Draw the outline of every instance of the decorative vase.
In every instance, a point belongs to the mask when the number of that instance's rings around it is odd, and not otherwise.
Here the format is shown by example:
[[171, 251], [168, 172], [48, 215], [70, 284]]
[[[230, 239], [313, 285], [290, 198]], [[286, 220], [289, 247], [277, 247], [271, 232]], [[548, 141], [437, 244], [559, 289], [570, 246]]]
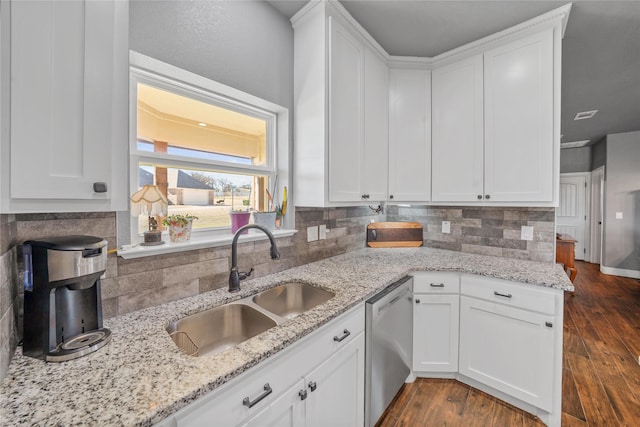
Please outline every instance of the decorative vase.
[[[246, 212], [244, 211], [240, 212], [232, 211], [229, 212], [231, 220], [231, 234], [235, 234], [238, 229], [243, 226], [248, 224], [252, 212]], [[247, 234], [249, 230], [244, 230], [241, 234]]]
[[169, 231], [170, 241], [173, 243], [189, 241], [191, 236], [192, 224], [192, 220], [189, 220], [186, 225], [180, 226], [182, 225], [169, 225]]
[[276, 217], [276, 211], [272, 212], [253, 212], [254, 224], [263, 226], [269, 230], [269, 231], [273, 231], [275, 227]]

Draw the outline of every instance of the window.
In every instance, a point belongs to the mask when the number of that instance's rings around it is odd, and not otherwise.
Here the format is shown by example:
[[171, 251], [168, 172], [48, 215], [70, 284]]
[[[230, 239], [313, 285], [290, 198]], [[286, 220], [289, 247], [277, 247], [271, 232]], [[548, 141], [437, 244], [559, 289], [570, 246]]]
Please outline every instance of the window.
[[[130, 73], [131, 112], [130, 133], [130, 190], [132, 194], [145, 184], [155, 184], [169, 201], [168, 214], [191, 214], [200, 218], [193, 223], [194, 232], [217, 233], [230, 233], [230, 210], [273, 210], [288, 178], [278, 173], [277, 160], [278, 155], [288, 162], [288, 135], [282, 148], [278, 151], [278, 129], [288, 131], [288, 114], [287, 110], [220, 84], [133, 52]], [[148, 216], [131, 217], [131, 242], [140, 242], [141, 233], [148, 229]]]

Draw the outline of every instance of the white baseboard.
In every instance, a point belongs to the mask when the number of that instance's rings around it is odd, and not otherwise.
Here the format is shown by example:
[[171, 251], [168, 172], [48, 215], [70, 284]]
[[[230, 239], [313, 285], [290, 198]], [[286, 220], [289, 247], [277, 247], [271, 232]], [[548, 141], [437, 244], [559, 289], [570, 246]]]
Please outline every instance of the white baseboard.
[[623, 269], [607, 267], [600, 265], [600, 271], [605, 274], [626, 277], [631, 278], [640, 279], [640, 271], [636, 270]]

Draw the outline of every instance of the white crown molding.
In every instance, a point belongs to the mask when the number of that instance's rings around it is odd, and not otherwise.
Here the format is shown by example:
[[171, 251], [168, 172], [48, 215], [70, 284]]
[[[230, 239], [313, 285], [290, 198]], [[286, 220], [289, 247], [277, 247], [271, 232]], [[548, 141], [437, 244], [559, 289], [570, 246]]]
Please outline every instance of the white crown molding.
[[416, 57], [394, 56], [389, 55], [379, 44], [349, 13], [338, 0], [311, 0], [297, 13], [290, 19], [295, 30], [297, 23], [308, 13], [312, 10], [323, 5], [329, 7], [343, 19], [353, 26], [356, 30], [387, 62], [390, 68], [405, 68], [430, 69], [447, 62], [474, 54], [498, 44], [507, 41], [513, 37], [523, 33], [551, 27], [558, 25], [561, 30], [561, 37], [564, 37], [567, 23], [573, 3], [569, 3], [565, 5], [511, 27], [433, 57]]

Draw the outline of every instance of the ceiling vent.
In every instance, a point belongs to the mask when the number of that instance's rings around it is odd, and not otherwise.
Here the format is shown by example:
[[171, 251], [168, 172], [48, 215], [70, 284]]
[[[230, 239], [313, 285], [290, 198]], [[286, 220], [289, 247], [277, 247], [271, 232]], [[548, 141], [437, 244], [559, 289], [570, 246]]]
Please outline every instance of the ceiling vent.
[[577, 141], [561, 143], [561, 149], [565, 149], [582, 147], [586, 145], [591, 141], [589, 140], [580, 140], [582, 141]]
[[574, 120], [580, 120], [589, 119], [593, 117], [598, 111], [599, 110], [594, 110], [592, 111], [580, 112], [576, 114]]

